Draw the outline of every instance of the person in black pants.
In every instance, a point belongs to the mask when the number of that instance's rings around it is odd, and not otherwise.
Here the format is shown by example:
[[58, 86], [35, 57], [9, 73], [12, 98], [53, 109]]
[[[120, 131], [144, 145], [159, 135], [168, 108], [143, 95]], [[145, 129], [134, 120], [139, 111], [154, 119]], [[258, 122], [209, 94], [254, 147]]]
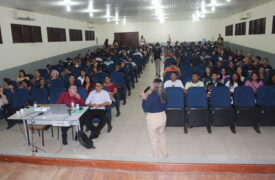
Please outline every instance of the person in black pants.
[[[90, 139], [97, 138], [100, 134], [101, 129], [104, 127], [107, 121], [106, 110], [106, 106], [110, 106], [112, 102], [110, 96], [108, 92], [104, 90], [102, 90], [103, 86], [103, 82], [98, 82], [97, 81], [95, 90], [91, 91], [89, 95], [86, 100], [85, 104], [91, 108], [85, 113], [83, 118], [82, 121], [84, 121], [87, 127], [91, 132]], [[97, 117], [99, 117], [100, 121], [97, 126], [93, 125], [92, 118]]]

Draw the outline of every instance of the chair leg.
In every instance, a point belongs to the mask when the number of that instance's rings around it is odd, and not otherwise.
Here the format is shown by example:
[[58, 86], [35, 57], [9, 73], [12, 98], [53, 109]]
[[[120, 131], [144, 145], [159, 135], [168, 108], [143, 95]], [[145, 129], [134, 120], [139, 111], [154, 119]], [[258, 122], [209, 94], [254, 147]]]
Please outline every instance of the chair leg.
[[57, 137], [59, 141], [59, 127], [57, 127]]
[[74, 134], [74, 130], [72, 125], [72, 139], [74, 140], [75, 139]]
[[236, 134], [236, 129], [235, 124], [232, 124], [230, 127], [231, 130], [233, 134]]
[[51, 125], [51, 129], [52, 139], [54, 136], [53, 131], [53, 127]]
[[44, 146], [44, 130], [42, 130], [42, 146]]
[[207, 126], [207, 130], [209, 134], [213, 134], [212, 133], [211, 125], [209, 123]]
[[38, 130], [39, 138], [40, 136], [40, 130]]
[[253, 128], [259, 135], [261, 133], [260, 128], [258, 124], [257, 124], [253, 126]]

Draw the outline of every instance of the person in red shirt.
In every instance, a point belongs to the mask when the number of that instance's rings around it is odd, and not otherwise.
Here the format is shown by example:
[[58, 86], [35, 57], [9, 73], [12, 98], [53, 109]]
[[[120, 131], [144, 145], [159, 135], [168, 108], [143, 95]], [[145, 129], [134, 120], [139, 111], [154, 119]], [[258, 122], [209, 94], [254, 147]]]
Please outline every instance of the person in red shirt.
[[[85, 102], [77, 92], [77, 86], [74, 84], [70, 84], [68, 88], [68, 91], [61, 94], [60, 95], [58, 99], [56, 104], [66, 104], [67, 107], [71, 107], [71, 103], [73, 102], [74, 104], [85, 105]], [[67, 132], [70, 127], [63, 127], [61, 128], [62, 134], [62, 139], [63, 145], [67, 145], [68, 144], [67, 139]], [[82, 124], [81, 127], [83, 126]], [[81, 121], [80, 122], [81, 124]]]
[[111, 82], [111, 78], [110, 75], [106, 75], [105, 78], [104, 88], [107, 89], [108, 93], [109, 92], [111, 100], [114, 102], [118, 101], [116, 105], [117, 115], [116, 113], [117, 118], [120, 114], [120, 105], [117, 95], [117, 88], [118, 88], [117, 84]]

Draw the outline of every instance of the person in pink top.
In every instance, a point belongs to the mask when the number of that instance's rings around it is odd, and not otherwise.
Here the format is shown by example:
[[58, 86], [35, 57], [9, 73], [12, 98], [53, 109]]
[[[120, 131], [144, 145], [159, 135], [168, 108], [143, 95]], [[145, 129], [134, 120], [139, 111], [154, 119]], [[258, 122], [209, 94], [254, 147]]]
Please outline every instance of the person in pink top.
[[262, 86], [263, 86], [263, 81], [259, 79], [259, 77], [258, 73], [254, 72], [251, 74], [251, 80], [249, 80], [245, 82], [245, 86], [251, 87], [253, 89], [254, 93], [257, 93], [258, 88]]
[[226, 68], [222, 68], [220, 73], [218, 77], [220, 81], [219, 82], [223, 84], [225, 84], [225, 79], [230, 77], [227, 73], [227, 69]]

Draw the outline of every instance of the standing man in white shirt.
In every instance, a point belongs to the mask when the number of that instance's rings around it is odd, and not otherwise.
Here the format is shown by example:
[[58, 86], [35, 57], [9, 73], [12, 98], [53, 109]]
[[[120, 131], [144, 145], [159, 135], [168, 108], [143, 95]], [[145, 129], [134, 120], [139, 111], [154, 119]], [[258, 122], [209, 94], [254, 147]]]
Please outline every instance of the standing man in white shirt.
[[[90, 108], [85, 114], [84, 120], [88, 129], [92, 131], [91, 132], [90, 139], [97, 138], [100, 134], [101, 129], [104, 127], [107, 121], [106, 110], [106, 106], [110, 106], [112, 102], [110, 98], [110, 96], [108, 92], [104, 90], [102, 90], [103, 86], [103, 83], [101, 82], [97, 82], [96, 85], [95, 90], [91, 91], [85, 102], [86, 105], [90, 107]], [[100, 120], [96, 128], [91, 120], [91, 119], [95, 117], [98, 117]]]
[[143, 35], [142, 35], [140, 39], [140, 46], [146, 45], [146, 41]]
[[179, 81], [177, 78], [177, 74], [176, 72], [172, 72], [171, 75], [171, 80], [167, 80], [164, 84], [164, 88], [171, 87], [179, 87], [183, 89], [184, 89], [184, 87], [180, 79]]

